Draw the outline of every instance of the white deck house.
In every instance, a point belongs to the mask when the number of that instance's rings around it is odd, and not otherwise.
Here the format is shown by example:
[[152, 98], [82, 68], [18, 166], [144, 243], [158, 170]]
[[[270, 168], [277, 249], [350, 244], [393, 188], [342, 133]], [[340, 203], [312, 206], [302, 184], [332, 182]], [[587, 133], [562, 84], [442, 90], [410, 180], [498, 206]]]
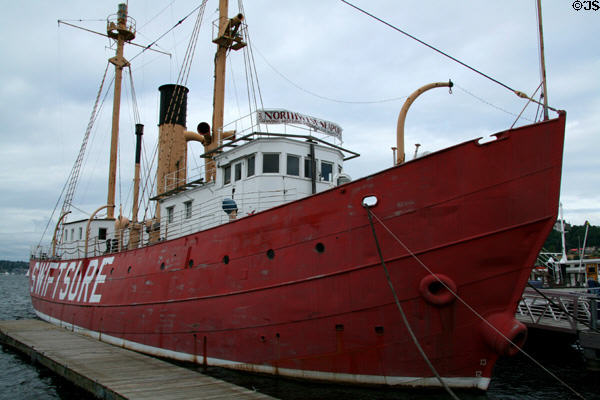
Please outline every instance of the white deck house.
[[[206, 182], [202, 179], [189, 178], [185, 181], [168, 180], [169, 185], [161, 195], [154, 197], [160, 210], [160, 241], [168, 240], [204, 230], [237, 219], [332, 188], [349, 181], [350, 177], [343, 173], [343, 160], [359, 156], [358, 154], [311, 136], [289, 134], [253, 133], [223, 145], [215, 153], [216, 175], [214, 181]], [[86, 228], [89, 220], [82, 220], [65, 223], [62, 233], [62, 239], [57, 255], [63, 259], [72, 259], [103, 254], [128, 249], [129, 231], [124, 229], [122, 239], [115, 236], [115, 219], [91, 219], [86, 253]], [[147, 223], [141, 233], [140, 247], [148, 244], [149, 233]]]
[[[350, 179], [342, 171], [344, 155], [340, 149], [306, 139], [301, 141], [296, 138], [266, 136], [254, 139], [215, 156], [217, 170], [215, 181], [204, 184], [171, 194], [167, 193], [160, 198], [161, 220], [161, 238], [170, 239], [213, 227], [235, 218], [240, 218], [329, 189]], [[233, 208], [237, 208], [236, 212], [228, 214]]]

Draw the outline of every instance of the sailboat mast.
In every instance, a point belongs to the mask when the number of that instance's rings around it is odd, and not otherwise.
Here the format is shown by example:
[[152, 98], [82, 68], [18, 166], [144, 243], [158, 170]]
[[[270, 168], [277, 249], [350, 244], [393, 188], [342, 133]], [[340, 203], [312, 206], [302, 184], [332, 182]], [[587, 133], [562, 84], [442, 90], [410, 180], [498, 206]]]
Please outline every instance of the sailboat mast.
[[112, 122], [111, 141], [109, 167], [107, 204], [108, 205], [107, 218], [114, 218], [117, 159], [119, 130], [120, 108], [121, 93], [122, 73], [124, 67], [130, 64], [123, 56], [124, 45], [126, 41], [130, 41], [135, 37], [135, 33], [133, 29], [133, 24], [128, 24], [127, 8], [127, 4], [119, 4], [116, 21], [111, 21], [110, 16], [107, 25], [107, 35], [116, 41], [117, 45], [115, 57], [108, 59], [115, 67], [115, 75]]
[[544, 120], [549, 120], [548, 105], [547, 87], [546, 80], [545, 55], [544, 52], [543, 29], [542, 19], [541, 0], [537, 0], [538, 25], [539, 33], [540, 57], [540, 64], [542, 79], [543, 88]]

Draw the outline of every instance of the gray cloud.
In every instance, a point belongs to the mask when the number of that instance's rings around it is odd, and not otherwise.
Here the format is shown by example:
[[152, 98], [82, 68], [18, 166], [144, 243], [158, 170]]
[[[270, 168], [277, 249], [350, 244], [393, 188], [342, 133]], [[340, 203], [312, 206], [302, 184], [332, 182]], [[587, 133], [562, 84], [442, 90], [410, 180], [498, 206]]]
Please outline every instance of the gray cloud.
[[[264, 102], [266, 107], [283, 107], [337, 122], [344, 128], [344, 145], [363, 154], [345, 166], [354, 179], [390, 166], [400, 100], [371, 104], [350, 104], [326, 100], [322, 96], [345, 101], [373, 101], [405, 96], [427, 82], [451, 79], [458, 85], [451, 97], [443, 89], [423, 96], [413, 106], [407, 120], [407, 154], [411, 154], [417, 142], [429, 151], [509, 128], [525, 103], [515, 95], [337, 1], [278, 1], [256, 0], [245, 5]], [[2, 42], [3, 53], [12, 55], [3, 62], [0, 82], [0, 182], [6, 190], [0, 199], [2, 258], [26, 259], [31, 245], [36, 244], [77, 155], [106, 63], [113, 53], [107, 39], [65, 26], [57, 26], [56, 19], [103, 19], [116, 11], [117, 3], [69, 1], [6, 4], [5, 15], [28, 15], [28, 35]], [[562, 188], [565, 218], [579, 225], [586, 219], [600, 225], [599, 133], [600, 82], [597, 78], [600, 58], [594, 39], [600, 36], [596, 13], [574, 12], [569, 2], [544, 2], [544, 22], [550, 104], [569, 111]], [[464, 61], [516, 89], [531, 93], [539, 83], [535, 3], [513, 0], [498, 3], [480, 2], [407, 2], [355, 0], [356, 4]], [[175, 81], [193, 23], [191, 18], [159, 42], [160, 47], [174, 54], [170, 57], [147, 52], [133, 60], [135, 86], [149, 156], [155, 143], [158, 100], [157, 86]], [[90, 141], [90, 146], [76, 199], [79, 208], [89, 212], [105, 201], [111, 102], [109, 95]], [[209, 41], [216, 4], [208, 3], [190, 80], [189, 125], [211, 120], [213, 44]], [[146, 44], [163, 33], [196, 5], [175, 0], [171, 5], [157, 0], [133, 0], [129, 2], [130, 13], [137, 21], [138, 33], [136, 42]], [[127, 91], [123, 96], [120, 151], [122, 202], [127, 198], [132, 175], [133, 121]], [[229, 118], [246, 113], [245, 94], [242, 58], [234, 53], [229, 71], [236, 84], [228, 83]], [[6, 19], [1, 30], [6, 39], [23, 29], [21, 19]], [[99, 31], [106, 29], [104, 21], [72, 22]], [[130, 47], [125, 55], [131, 59], [140, 49]], [[524, 117], [533, 118], [535, 107], [529, 106]], [[279, 74], [305, 89], [299, 90]]]

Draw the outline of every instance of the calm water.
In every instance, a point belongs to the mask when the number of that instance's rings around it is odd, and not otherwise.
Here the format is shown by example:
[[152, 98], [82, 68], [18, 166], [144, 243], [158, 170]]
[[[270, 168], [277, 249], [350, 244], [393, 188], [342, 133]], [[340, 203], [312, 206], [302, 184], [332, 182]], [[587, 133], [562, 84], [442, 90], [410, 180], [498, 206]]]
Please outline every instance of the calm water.
[[[410, 400], [445, 399], [449, 398], [444, 392], [423, 392], [419, 391], [349, 388], [345, 386], [317, 384], [244, 374], [210, 367], [207, 374], [244, 386], [255, 389], [281, 399], [290, 400], [313, 399], [357, 399], [361, 400], [386, 399]], [[2, 345], [0, 353], [0, 400], [27, 399], [43, 400], [48, 399], [91, 399], [92, 397], [42, 367], [32, 365], [27, 358]], [[523, 356], [518, 356], [511, 358], [503, 359], [496, 365], [494, 377], [487, 393], [481, 394], [458, 392], [458, 396], [465, 400], [506, 399], [576, 399], [577, 397], [546, 373]], [[600, 399], [600, 372], [587, 371], [578, 352], [566, 344], [555, 345], [543, 344], [539, 338], [532, 337], [535, 346], [529, 345], [527, 349], [539, 362], [573, 387], [586, 399]], [[0, 275], [0, 319], [12, 319], [35, 318], [28, 293], [26, 276]]]

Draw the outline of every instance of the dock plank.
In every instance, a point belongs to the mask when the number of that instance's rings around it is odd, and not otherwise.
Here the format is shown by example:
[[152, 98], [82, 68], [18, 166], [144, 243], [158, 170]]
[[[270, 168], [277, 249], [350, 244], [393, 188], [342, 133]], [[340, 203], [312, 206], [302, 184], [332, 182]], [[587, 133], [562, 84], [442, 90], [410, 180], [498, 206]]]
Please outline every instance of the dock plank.
[[140, 400], [157, 398], [171, 400], [198, 398], [214, 400], [229, 399], [272, 399], [272, 397], [184, 368], [169, 363], [152, 357], [101, 342], [92, 338], [60, 328], [39, 320], [0, 321], [0, 341], [5, 344], [29, 356], [33, 360], [43, 365], [101, 399], [125, 399]]

